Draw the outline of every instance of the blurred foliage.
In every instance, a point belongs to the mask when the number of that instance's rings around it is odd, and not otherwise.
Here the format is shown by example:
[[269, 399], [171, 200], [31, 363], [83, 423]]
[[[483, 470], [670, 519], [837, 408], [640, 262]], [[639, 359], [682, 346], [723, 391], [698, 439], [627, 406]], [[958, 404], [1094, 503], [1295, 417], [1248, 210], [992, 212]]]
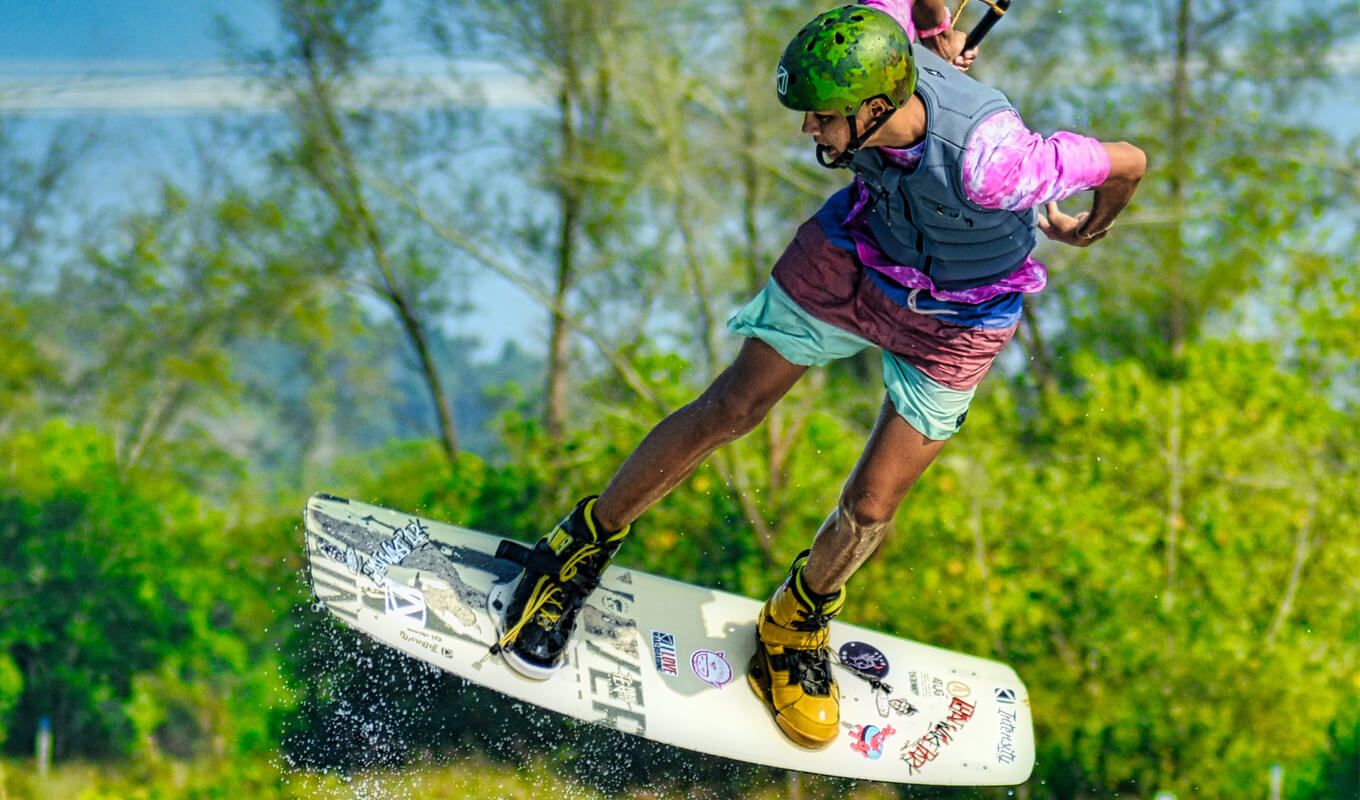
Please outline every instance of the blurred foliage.
[[[846, 796], [846, 787], [805, 779], [800, 782], [773, 775], [748, 789], [722, 794], [704, 790], [676, 791], [664, 780], [620, 792], [603, 792], [564, 773], [557, 762], [539, 757], [513, 764], [495, 763], [473, 754], [399, 769], [373, 769], [360, 774], [344, 775], [283, 768], [275, 761], [259, 757], [239, 759], [227, 765], [217, 762], [138, 761], [114, 769], [86, 762], [68, 762], [44, 779], [24, 764], [0, 762], [0, 793], [11, 800], [45, 800], [54, 796], [76, 800], [228, 800], [235, 797], [262, 800], [351, 797], [416, 800], [538, 800], [543, 797], [561, 797], [573, 800], [654, 800], [684, 797], [700, 800], [776, 800], [798, 790], [806, 800], [823, 800]], [[861, 785], [852, 789], [855, 800], [886, 800], [898, 796], [886, 786]], [[939, 797], [961, 796], [946, 792]]]

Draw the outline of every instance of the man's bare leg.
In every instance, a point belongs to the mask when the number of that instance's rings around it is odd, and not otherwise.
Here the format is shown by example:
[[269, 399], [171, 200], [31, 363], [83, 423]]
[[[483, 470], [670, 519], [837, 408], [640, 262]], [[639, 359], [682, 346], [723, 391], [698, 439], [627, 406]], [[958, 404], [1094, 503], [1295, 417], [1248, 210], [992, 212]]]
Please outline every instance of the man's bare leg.
[[[695, 400], [663, 419], [638, 445], [599, 497], [582, 501], [557, 527], [534, 546], [540, 561], [524, 560], [520, 574], [510, 582], [497, 583], [488, 594], [488, 610], [496, 620], [497, 648], [511, 668], [530, 679], [547, 680], [566, 663], [578, 611], [627, 535], [626, 527], [689, 475], [715, 448], [752, 430], [807, 369], [790, 363], [763, 341], [747, 339], [735, 361]], [[543, 567], [544, 559], [557, 562]]]
[[614, 475], [594, 505], [594, 519], [604, 530], [615, 531], [627, 526], [689, 476], [712, 451], [752, 431], [808, 368], [790, 363], [760, 339], [747, 338], [734, 362], [695, 400], [666, 417], [653, 428]]
[[816, 535], [803, 575], [804, 585], [812, 592], [828, 595], [836, 593], [879, 546], [890, 528], [894, 514], [907, 493], [942, 449], [946, 441], [929, 439], [917, 431], [897, 413], [890, 400], [886, 400], [861, 457], [846, 484], [837, 507], [822, 525]]

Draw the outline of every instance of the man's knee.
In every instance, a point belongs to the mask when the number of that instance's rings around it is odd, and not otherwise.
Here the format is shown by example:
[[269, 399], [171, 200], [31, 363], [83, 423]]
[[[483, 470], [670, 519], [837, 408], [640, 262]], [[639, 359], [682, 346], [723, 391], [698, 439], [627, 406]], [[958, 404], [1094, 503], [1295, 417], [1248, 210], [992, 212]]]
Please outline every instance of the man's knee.
[[838, 511], [847, 526], [858, 533], [881, 536], [891, 523], [894, 517], [901, 498], [885, 496], [879, 492], [847, 490], [841, 498]]

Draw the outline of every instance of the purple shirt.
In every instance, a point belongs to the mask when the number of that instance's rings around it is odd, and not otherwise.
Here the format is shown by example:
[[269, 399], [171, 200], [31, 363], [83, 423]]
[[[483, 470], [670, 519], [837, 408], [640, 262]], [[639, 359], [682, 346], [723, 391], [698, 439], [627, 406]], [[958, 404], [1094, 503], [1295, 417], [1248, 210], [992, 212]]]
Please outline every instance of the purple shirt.
[[[963, 156], [962, 179], [966, 197], [984, 208], [1023, 210], [1062, 200], [1105, 182], [1110, 168], [1109, 156], [1097, 139], [1062, 130], [1047, 138], [1029, 130], [1014, 111], [1001, 111], [982, 121], [973, 133]], [[856, 200], [844, 225], [855, 241], [860, 261], [909, 288], [925, 290], [937, 299], [968, 303], [981, 303], [1008, 292], [1039, 292], [1047, 282], [1047, 269], [1031, 255], [1018, 270], [994, 284], [960, 291], [938, 290], [928, 276], [913, 265], [895, 265], [883, 254], [861, 213], [869, 198], [867, 187], [856, 177]], [[880, 9], [893, 16], [914, 40], [916, 31], [910, 15], [910, 0], [866, 0], [863, 5]], [[905, 169], [913, 170], [919, 162], [924, 143], [908, 149], [879, 148], [883, 155]]]

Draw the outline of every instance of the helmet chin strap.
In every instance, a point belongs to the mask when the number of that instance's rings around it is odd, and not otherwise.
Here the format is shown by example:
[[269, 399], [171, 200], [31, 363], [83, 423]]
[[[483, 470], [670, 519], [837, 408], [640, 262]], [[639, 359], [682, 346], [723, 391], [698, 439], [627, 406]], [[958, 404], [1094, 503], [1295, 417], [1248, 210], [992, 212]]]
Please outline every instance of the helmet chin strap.
[[888, 121], [898, 108], [890, 106], [889, 110], [877, 117], [862, 134], [858, 133], [855, 116], [850, 114], [845, 117], [850, 130], [850, 141], [842, 153], [834, 159], [829, 161], [825, 159], [825, 146], [818, 146], [816, 152], [817, 161], [822, 166], [830, 169], [847, 168], [854, 157], [864, 145], [864, 143]]

